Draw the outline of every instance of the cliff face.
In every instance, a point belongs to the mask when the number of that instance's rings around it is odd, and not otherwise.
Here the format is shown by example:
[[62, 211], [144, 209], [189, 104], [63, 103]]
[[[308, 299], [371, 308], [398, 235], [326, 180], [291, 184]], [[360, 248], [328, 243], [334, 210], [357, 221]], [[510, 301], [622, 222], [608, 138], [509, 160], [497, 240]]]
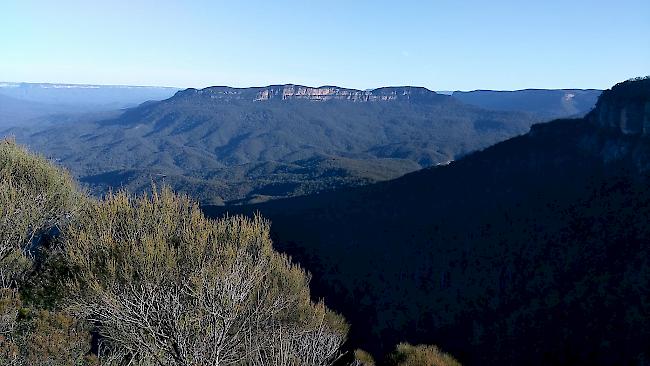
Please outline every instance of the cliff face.
[[[568, 131], [579, 137], [574, 143], [580, 147], [582, 153], [586, 156], [596, 157], [606, 165], [613, 165], [624, 166], [631, 171], [644, 175], [650, 173], [650, 115], [650, 78], [641, 78], [619, 83], [610, 89], [603, 92], [594, 109], [584, 118], [584, 123], [573, 120], [561, 120], [556, 123], [541, 124], [532, 126], [530, 131], [529, 136], [539, 140], [551, 141], [555, 139], [561, 139], [564, 134], [569, 135]], [[573, 124], [585, 126], [580, 133], [572, 132], [569, 126]], [[565, 127], [558, 128], [563, 122]]]
[[604, 128], [615, 129], [626, 135], [637, 135], [650, 136], [650, 78], [629, 81], [618, 84], [611, 89], [604, 92], [600, 98], [594, 110], [588, 115], [588, 119], [593, 123], [595, 123]]
[[361, 90], [342, 88], [334, 86], [311, 87], [289, 84], [255, 88], [211, 87], [199, 90], [189, 89], [177, 93], [176, 97], [198, 95], [224, 101], [239, 100], [251, 101], [292, 100], [325, 101], [335, 100], [357, 102], [395, 101], [399, 100], [404, 101], [427, 101], [449, 99], [448, 96], [440, 95], [423, 87], [389, 87], [363, 91]]

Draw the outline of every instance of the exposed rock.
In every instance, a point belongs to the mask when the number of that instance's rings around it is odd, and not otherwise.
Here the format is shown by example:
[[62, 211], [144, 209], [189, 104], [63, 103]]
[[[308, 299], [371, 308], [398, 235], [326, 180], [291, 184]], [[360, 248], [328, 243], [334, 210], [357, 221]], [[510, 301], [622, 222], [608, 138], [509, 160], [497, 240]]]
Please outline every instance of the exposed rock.
[[615, 85], [612, 89], [605, 91], [599, 99], [595, 109], [589, 114], [588, 118], [592, 123], [596, 123], [604, 128], [615, 129], [626, 135], [639, 135], [650, 136], [650, 78], [643, 78], [628, 81]]
[[585, 117], [585, 123], [578, 123], [574, 120], [560, 120], [555, 123], [532, 125], [529, 136], [536, 138], [557, 138], [557, 133], [568, 129], [556, 128], [560, 123], [564, 123], [568, 126], [574, 124], [578, 126], [582, 124], [584, 128], [581, 138], [576, 142], [587, 156], [600, 157], [605, 165], [613, 164], [624, 165], [631, 171], [646, 174], [650, 173], [650, 144], [648, 138], [650, 134], [650, 77], [630, 80], [616, 85], [611, 89], [604, 91], [596, 104], [596, 108]]
[[230, 101], [239, 100], [256, 101], [289, 100], [328, 101], [335, 100], [358, 102], [391, 101], [395, 100], [428, 101], [435, 99], [449, 98], [447, 96], [441, 95], [422, 87], [388, 87], [362, 91], [363, 90], [350, 89], [333, 86], [311, 87], [289, 84], [285, 85], [278, 85], [256, 88], [236, 88], [217, 86], [199, 90], [189, 89], [177, 93], [175, 97], [180, 97], [199, 94], [217, 100]]

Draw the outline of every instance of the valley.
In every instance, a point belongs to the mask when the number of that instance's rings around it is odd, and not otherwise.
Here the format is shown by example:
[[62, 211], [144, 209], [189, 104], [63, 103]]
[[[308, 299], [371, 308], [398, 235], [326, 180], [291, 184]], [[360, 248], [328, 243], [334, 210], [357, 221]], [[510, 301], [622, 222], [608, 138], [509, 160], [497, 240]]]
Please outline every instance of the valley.
[[0, 5], [0, 366], [649, 366], [650, 354], [650, 0], [600, 1], [304, 1], [146, 1], [8, 0]]
[[[292, 85], [279, 85], [259, 88], [212, 87], [200, 90], [190, 89], [178, 92], [169, 99], [148, 102], [122, 111], [77, 115], [72, 118], [54, 117], [58, 122], [9, 128], [3, 133], [15, 135], [17, 139], [65, 166], [96, 195], [123, 188], [133, 192], [149, 191], [152, 183], [170, 185], [177, 191], [187, 193], [206, 204], [236, 204], [258, 202], [325, 191], [338, 188], [359, 186], [396, 178], [410, 172], [450, 161], [508, 138], [525, 133], [533, 123], [545, 121], [535, 110], [547, 108], [543, 103], [560, 103], [568, 92], [550, 91], [522, 91], [521, 99], [530, 101], [519, 110], [490, 110], [463, 103], [451, 96], [438, 94], [424, 88], [408, 87], [381, 88], [369, 91], [329, 87], [314, 88]], [[591, 106], [586, 99], [564, 113], [586, 113]], [[598, 93], [590, 93], [592, 106]]]

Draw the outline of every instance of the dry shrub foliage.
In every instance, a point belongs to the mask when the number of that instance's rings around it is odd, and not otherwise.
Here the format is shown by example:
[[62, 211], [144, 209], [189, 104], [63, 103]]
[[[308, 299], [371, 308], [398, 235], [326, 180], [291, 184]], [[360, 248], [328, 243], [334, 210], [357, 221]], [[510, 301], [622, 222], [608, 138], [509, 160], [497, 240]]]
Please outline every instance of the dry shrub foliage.
[[93, 356], [89, 354], [91, 337], [88, 324], [73, 317], [63, 312], [52, 312], [45, 310], [36, 310], [20, 309], [16, 306], [20, 303], [7, 304], [0, 301], [0, 313], [12, 308], [10, 307], [1, 308], [8, 305], [13, 307], [13, 314], [17, 314], [21, 318], [14, 322], [14, 327], [7, 333], [0, 336], [0, 364], [10, 366], [66, 366], [91, 365], [95, 364]]
[[194, 202], [164, 188], [152, 195], [134, 198], [125, 193], [111, 194], [97, 204], [89, 206], [65, 232], [65, 253], [77, 276], [71, 285], [76, 288], [73, 307], [78, 315], [98, 324], [103, 338], [100, 355], [107, 363], [147, 365], [202, 365], [206, 364], [315, 365], [325, 364], [335, 356], [347, 333], [347, 326], [341, 317], [331, 312], [321, 303], [314, 304], [310, 299], [307, 274], [286, 257], [274, 251], [269, 234], [269, 223], [261, 218], [230, 217], [214, 221], [206, 218]]
[[414, 346], [407, 343], [401, 343], [396, 346], [395, 350], [390, 357], [390, 364], [397, 366], [462, 366], [459, 362], [450, 355], [441, 351], [437, 346], [431, 345], [418, 345]]
[[0, 139], [0, 285], [4, 288], [15, 287], [16, 283], [30, 266], [29, 256], [32, 245], [39, 236], [54, 228], [63, 224], [72, 217], [85, 197], [77, 188], [76, 184], [67, 172], [54, 166], [44, 158], [30, 153], [13, 141]]
[[372, 355], [365, 351], [361, 349], [356, 349], [353, 353], [354, 359], [352, 363], [351, 362], [351, 366], [376, 366], [376, 363]]
[[63, 312], [52, 312], [25, 308], [19, 293], [26, 273], [32, 269], [35, 250], [40, 238], [55, 228], [59, 228], [72, 218], [86, 199], [67, 172], [54, 166], [42, 157], [31, 154], [11, 140], [0, 140], [0, 364], [16, 366], [31, 365], [83, 365], [90, 348], [90, 336], [87, 325]]
[[[390, 355], [388, 355], [388, 359], [379, 364], [394, 366], [462, 366], [459, 362], [451, 356], [443, 352], [436, 345], [418, 345], [414, 346], [408, 343], [400, 343]], [[358, 349], [354, 351], [354, 359], [349, 366], [374, 366], [377, 364], [372, 356], [364, 350]]]

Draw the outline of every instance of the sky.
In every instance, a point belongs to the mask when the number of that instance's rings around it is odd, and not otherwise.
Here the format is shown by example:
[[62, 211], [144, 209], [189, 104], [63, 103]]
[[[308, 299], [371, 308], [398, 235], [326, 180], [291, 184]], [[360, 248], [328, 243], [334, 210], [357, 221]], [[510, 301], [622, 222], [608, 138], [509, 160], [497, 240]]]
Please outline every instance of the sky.
[[362, 89], [384, 86], [415, 85], [437, 90], [552, 88], [607, 88], [628, 78], [650, 74], [650, 1], [646, 0], [353, 0], [310, 1], [306, 0], [189, 1], [147, 0], [55, 0], [0, 0], [0, 81], [174, 86], [198, 88], [215, 85], [242, 87], [292, 83], [312, 86], [331, 85]]

